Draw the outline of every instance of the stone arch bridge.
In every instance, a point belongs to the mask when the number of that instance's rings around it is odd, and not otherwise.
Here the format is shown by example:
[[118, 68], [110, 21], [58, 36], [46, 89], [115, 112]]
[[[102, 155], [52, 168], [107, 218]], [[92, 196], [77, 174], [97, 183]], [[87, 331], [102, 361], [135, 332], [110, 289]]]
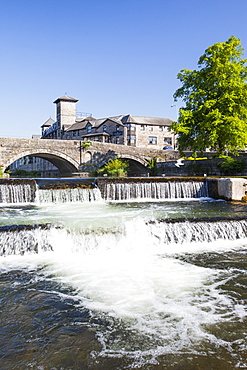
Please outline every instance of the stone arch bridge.
[[0, 138], [0, 165], [5, 172], [13, 162], [25, 156], [30, 156], [39, 157], [48, 160], [59, 169], [61, 176], [68, 176], [80, 172], [86, 172], [92, 169], [102, 167], [108, 161], [117, 156], [123, 159], [128, 159], [130, 166], [130, 171], [134, 174], [146, 173], [148, 160], [157, 156], [162, 161], [173, 160], [177, 158], [177, 153], [173, 151], [165, 151], [146, 148], [138, 148], [129, 146], [113, 144], [95, 142], [88, 148], [83, 148], [83, 142], [70, 140], [58, 140], [7, 138]]

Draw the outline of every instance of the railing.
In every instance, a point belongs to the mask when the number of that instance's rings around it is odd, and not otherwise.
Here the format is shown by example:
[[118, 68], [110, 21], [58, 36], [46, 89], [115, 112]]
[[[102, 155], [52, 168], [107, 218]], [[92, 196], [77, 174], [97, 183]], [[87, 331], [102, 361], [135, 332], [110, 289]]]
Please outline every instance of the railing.
[[76, 112], [76, 117], [92, 117], [92, 113], [80, 112]]

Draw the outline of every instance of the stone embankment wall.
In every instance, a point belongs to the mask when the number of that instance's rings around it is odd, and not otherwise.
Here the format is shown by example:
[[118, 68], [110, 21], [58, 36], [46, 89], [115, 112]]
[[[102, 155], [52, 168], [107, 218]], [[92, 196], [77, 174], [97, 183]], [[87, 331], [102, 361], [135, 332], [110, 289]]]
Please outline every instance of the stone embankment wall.
[[[218, 164], [225, 159], [213, 158], [214, 159], [194, 160], [184, 160], [182, 166], [176, 166], [177, 162], [176, 160], [172, 161], [165, 162], [161, 159], [158, 159], [157, 164], [158, 175], [173, 176], [205, 176], [203, 175], [212, 176], [221, 176], [225, 175], [219, 170]], [[237, 173], [233, 174], [228, 174], [230, 175], [243, 176], [247, 176], [247, 155], [244, 154], [239, 157], [235, 157], [244, 161], [245, 167], [242, 172]]]

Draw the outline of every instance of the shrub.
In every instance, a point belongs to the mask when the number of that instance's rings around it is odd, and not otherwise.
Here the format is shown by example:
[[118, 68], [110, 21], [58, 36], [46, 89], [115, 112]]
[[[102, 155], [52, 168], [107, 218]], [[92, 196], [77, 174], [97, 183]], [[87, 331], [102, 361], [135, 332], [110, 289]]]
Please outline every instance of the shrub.
[[22, 170], [18, 170], [16, 171], [12, 173], [11, 172], [11, 177], [21, 177], [19, 178], [28, 177], [32, 178], [35, 177], [41, 177], [41, 172], [39, 171], [30, 171]]
[[127, 176], [128, 163], [124, 161], [117, 157], [113, 159], [112, 159], [104, 165], [103, 172], [104, 173], [111, 177], [123, 177]]
[[91, 171], [90, 170], [90, 175], [94, 177], [99, 177], [105, 175], [109, 176], [110, 177], [123, 177], [127, 176], [127, 171], [129, 164], [126, 162], [117, 157], [113, 159], [112, 159], [105, 164], [103, 168], [96, 168]]
[[152, 158], [149, 160], [148, 161], [148, 166], [147, 166], [150, 170], [150, 175], [153, 176], [157, 175], [158, 172], [156, 164], [156, 158], [154, 158], [156, 157]]
[[219, 162], [217, 165], [221, 173], [225, 175], [233, 175], [242, 172], [245, 166], [244, 162], [242, 159], [238, 159], [230, 157], [226, 157], [223, 161]]

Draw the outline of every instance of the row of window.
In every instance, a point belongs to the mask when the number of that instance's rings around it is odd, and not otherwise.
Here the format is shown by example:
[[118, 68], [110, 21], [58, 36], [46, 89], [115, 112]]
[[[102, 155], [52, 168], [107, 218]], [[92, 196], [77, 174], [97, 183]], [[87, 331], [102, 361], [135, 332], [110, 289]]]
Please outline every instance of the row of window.
[[[136, 142], [136, 135], [128, 135], [127, 138], [128, 144], [135, 144]], [[155, 136], [148, 136], [148, 144], [157, 145], [157, 137]], [[172, 138], [170, 137], [164, 137], [164, 145], [172, 145]]]
[[[146, 126], [149, 131], [153, 131], [154, 130], [154, 126], [151, 126], [141, 125], [140, 129], [141, 131], [145, 131], [146, 130]], [[159, 126], [159, 131], [161, 132], [165, 130], [166, 128], [169, 132], [170, 131], [170, 127], [163, 126]]]

